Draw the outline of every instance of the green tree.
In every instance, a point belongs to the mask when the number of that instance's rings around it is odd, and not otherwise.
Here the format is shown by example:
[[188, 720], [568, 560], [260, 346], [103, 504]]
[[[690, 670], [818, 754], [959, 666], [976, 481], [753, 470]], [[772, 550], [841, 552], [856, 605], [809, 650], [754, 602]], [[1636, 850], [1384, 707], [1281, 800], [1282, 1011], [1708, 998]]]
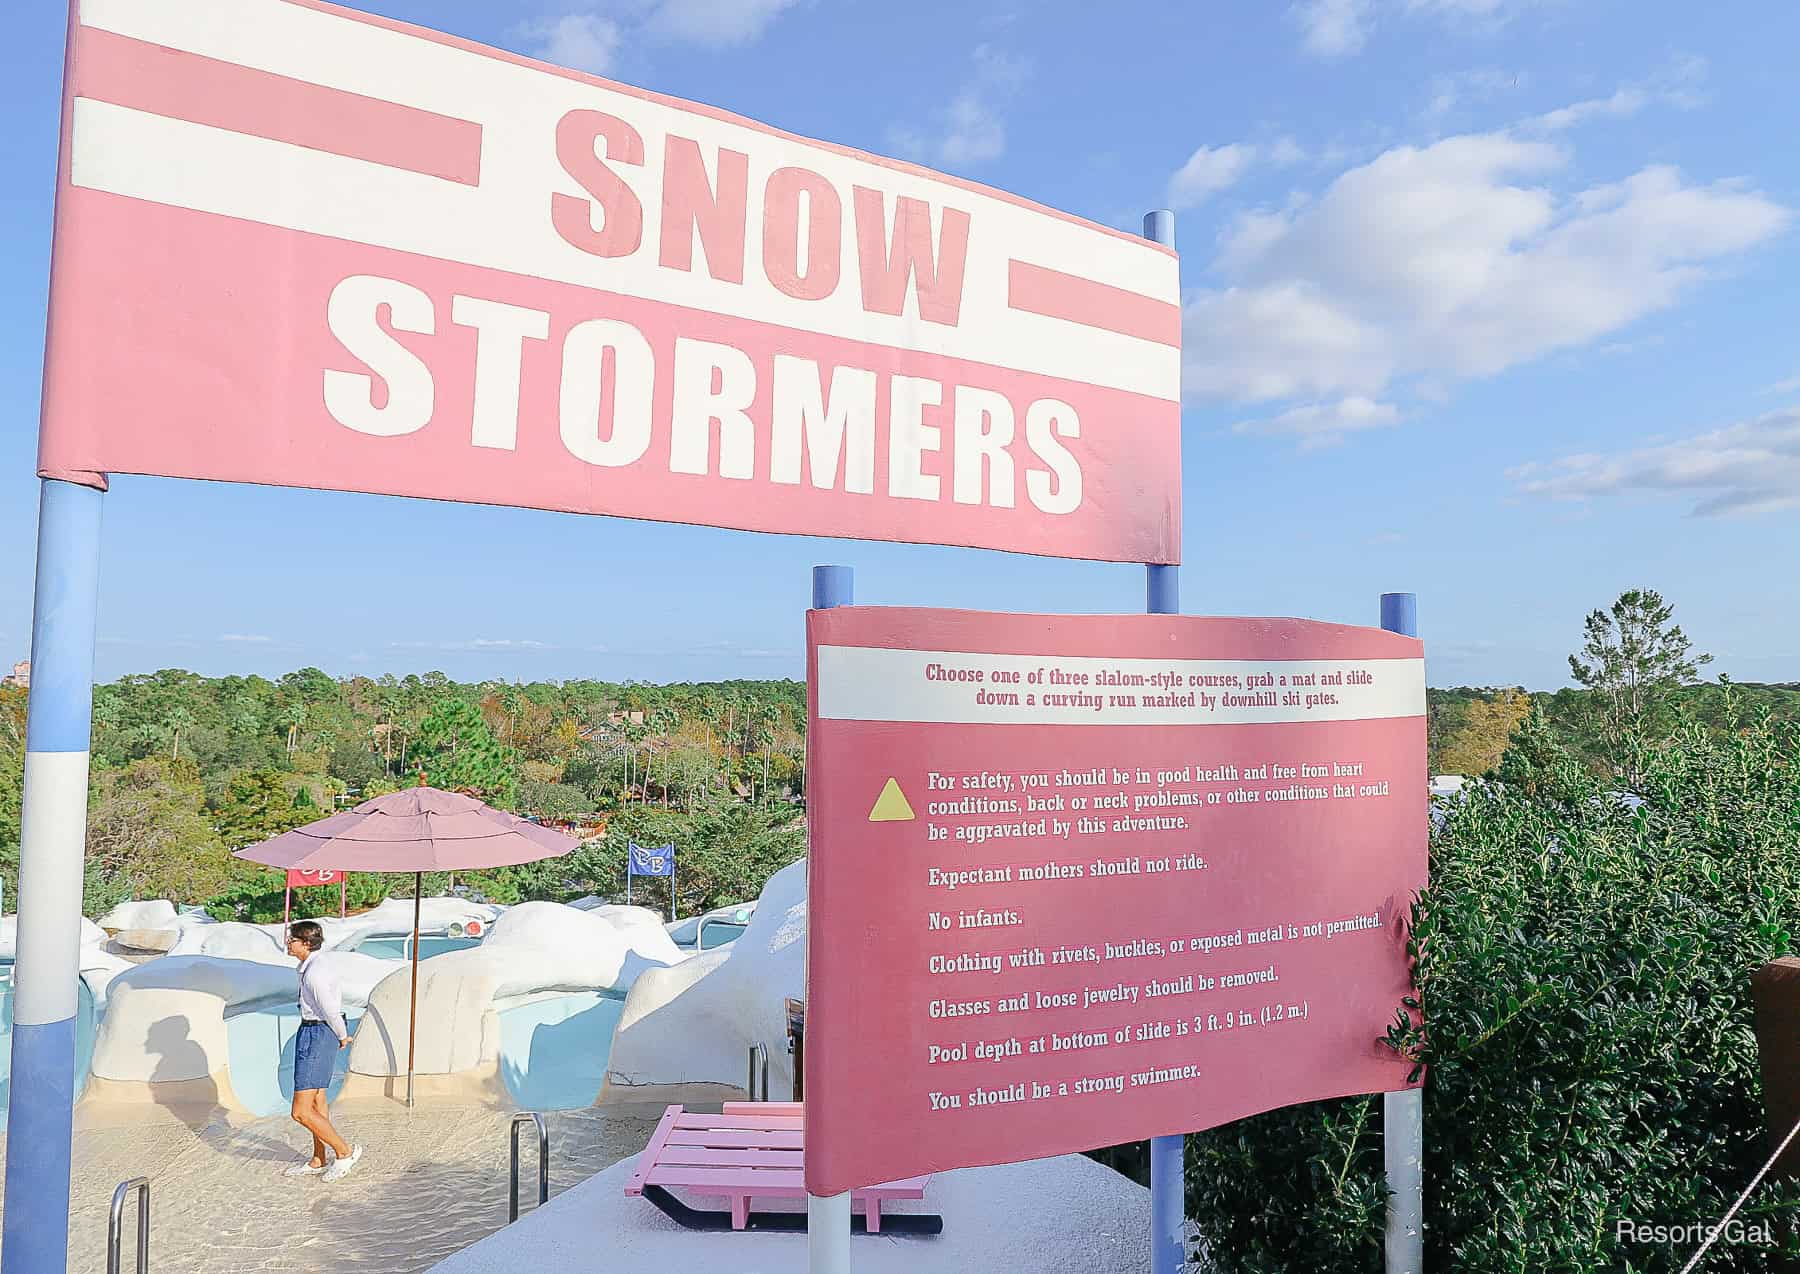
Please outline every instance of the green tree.
[[240, 773], [232, 778], [217, 813], [218, 830], [225, 843], [234, 850], [258, 843], [315, 819], [319, 815], [308, 793], [306, 807], [299, 806], [297, 796], [289, 790], [287, 776], [273, 769], [259, 769]]
[[0, 881], [4, 882], [7, 899], [16, 898], [21, 829], [21, 817], [26, 709], [26, 692], [12, 687], [0, 687]]
[[[226, 847], [203, 809], [204, 790], [193, 764], [152, 757], [97, 772], [91, 788], [86, 847], [90, 884], [138, 898], [162, 897], [181, 902], [202, 902], [226, 888], [243, 870], [226, 852]], [[97, 901], [90, 895], [86, 903], [91, 910]]]
[[343, 782], [348, 789], [360, 791], [387, 773], [382, 758], [370, 749], [361, 738], [338, 740], [330, 752], [329, 773]]
[[1609, 609], [1591, 611], [1586, 620], [1583, 651], [1568, 657], [1572, 679], [1592, 693], [1591, 698], [1600, 715], [1600, 727], [1616, 771], [1635, 788], [1641, 780], [1643, 748], [1665, 731], [1667, 702], [1673, 691], [1695, 683], [1699, 667], [1711, 662], [1711, 655], [1693, 653], [1691, 642], [1673, 620], [1673, 608], [1656, 591], [1632, 589], [1622, 593]]
[[1467, 703], [1461, 725], [1444, 741], [1436, 763], [1440, 773], [1481, 776], [1498, 766], [1514, 732], [1531, 710], [1531, 698], [1520, 689], [1501, 690], [1490, 697], [1477, 697]]
[[517, 778], [514, 752], [496, 741], [477, 707], [462, 698], [446, 695], [437, 700], [421, 723], [413, 762], [424, 771], [428, 783], [441, 789], [469, 789], [484, 800], [501, 807], [509, 807], [514, 803]]
[[593, 801], [582, 788], [568, 784], [526, 780], [518, 785], [517, 804], [520, 811], [555, 821], [567, 821], [593, 812]]

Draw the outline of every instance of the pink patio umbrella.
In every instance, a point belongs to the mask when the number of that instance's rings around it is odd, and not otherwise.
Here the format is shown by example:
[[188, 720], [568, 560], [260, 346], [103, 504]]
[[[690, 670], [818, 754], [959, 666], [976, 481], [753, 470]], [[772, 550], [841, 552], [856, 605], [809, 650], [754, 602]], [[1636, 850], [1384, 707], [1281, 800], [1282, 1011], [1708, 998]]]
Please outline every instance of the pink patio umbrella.
[[277, 836], [265, 842], [235, 852], [237, 857], [285, 870], [397, 873], [415, 874], [411, 1004], [409, 1022], [407, 1105], [412, 1106], [419, 954], [420, 900], [423, 873], [465, 871], [521, 864], [561, 856], [579, 848], [576, 841], [510, 813], [496, 810], [469, 796], [424, 786], [422, 774], [420, 786], [369, 799], [350, 809]]

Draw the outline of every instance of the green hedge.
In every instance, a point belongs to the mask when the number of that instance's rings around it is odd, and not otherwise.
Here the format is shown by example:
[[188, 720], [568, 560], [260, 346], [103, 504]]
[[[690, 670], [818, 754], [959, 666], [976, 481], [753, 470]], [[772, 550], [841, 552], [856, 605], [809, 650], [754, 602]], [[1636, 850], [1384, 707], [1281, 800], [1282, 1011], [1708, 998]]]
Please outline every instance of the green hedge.
[[[1413, 933], [1427, 1031], [1392, 1028], [1388, 1042], [1425, 1064], [1426, 1268], [1444, 1272], [1679, 1271], [1696, 1245], [1647, 1244], [1619, 1234], [1620, 1222], [1681, 1227], [1717, 1221], [1769, 1154], [1749, 991], [1753, 971], [1792, 948], [1800, 899], [1800, 729], [1763, 718], [1724, 735], [1693, 727], [1650, 754], [1641, 804], [1609, 793], [1559, 747], [1540, 715], [1524, 724], [1496, 782], [1475, 787], [1432, 837], [1430, 888], [1414, 908]], [[1380, 1271], [1384, 1209], [1379, 1098], [1359, 1098], [1282, 1110], [1189, 1138], [1188, 1211], [1219, 1271]], [[1781, 1249], [1800, 1191], [1765, 1184], [1740, 1215], [1771, 1226]], [[1705, 1259], [1706, 1272], [1778, 1269], [1771, 1246], [1720, 1244]]]

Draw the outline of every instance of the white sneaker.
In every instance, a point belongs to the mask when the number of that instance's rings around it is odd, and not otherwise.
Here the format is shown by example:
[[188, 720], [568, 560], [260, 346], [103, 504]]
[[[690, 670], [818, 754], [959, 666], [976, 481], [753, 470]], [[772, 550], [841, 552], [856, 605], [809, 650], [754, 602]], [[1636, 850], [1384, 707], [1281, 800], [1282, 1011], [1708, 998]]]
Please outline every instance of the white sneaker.
[[289, 1166], [284, 1171], [284, 1175], [290, 1177], [298, 1177], [322, 1174], [327, 1171], [327, 1164], [313, 1165], [310, 1158]]
[[364, 1152], [364, 1147], [355, 1144], [349, 1158], [339, 1157], [324, 1172], [322, 1178], [326, 1183], [340, 1181], [353, 1170], [360, 1160]]

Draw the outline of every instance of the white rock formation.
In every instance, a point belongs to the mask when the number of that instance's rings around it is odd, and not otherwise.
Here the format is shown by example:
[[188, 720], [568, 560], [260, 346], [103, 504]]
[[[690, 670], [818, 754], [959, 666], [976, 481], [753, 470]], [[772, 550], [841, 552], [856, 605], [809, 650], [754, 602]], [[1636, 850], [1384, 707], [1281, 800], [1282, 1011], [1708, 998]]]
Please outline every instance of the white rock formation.
[[184, 932], [196, 927], [210, 927], [217, 923], [207, 912], [197, 907], [177, 907], [166, 899], [121, 902], [98, 921], [99, 926], [114, 936], [110, 945], [115, 954], [125, 951], [166, 953], [174, 949]]
[[[196, 954], [163, 956], [112, 977], [108, 1007], [97, 1032], [89, 1086], [82, 1101], [117, 1107], [122, 1104], [153, 1104], [176, 1110], [245, 1112], [231, 1083], [227, 1017], [259, 1007], [293, 1010], [298, 988], [296, 964], [284, 956], [281, 963]], [[407, 963], [348, 952], [322, 952], [317, 956], [343, 988], [346, 1016], [360, 1017], [375, 986]], [[279, 1063], [276, 1032], [269, 1032], [270, 1054], [257, 1062], [272, 1073]], [[233, 926], [239, 938], [261, 932], [252, 926]]]
[[[93, 995], [96, 1012], [104, 1011], [110, 982], [118, 974], [135, 967], [133, 963], [106, 949], [107, 935], [98, 925], [84, 917], [80, 922], [79, 975]], [[12, 960], [16, 957], [17, 934], [17, 916], [0, 916], [0, 961]]]
[[771, 876], [745, 933], [728, 947], [695, 955], [676, 967], [644, 973], [629, 992], [610, 1055], [608, 1087], [694, 1083], [743, 1085], [747, 1076], [749, 1046], [762, 1042], [769, 1052], [771, 1095], [785, 1100], [792, 1086], [791, 1058], [787, 1052], [785, 999], [803, 997], [806, 932], [806, 865], [804, 859]]
[[[382, 958], [353, 951], [322, 950], [314, 957], [340, 987], [345, 1015], [352, 1019], [363, 1015], [376, 987], [393, 974], [410, 969], [410, 961], [403, 959]], [[288, 968], [297, 968], [290, 959]]]
[[98, 924], [105, 930], [172, 929], [176, 927], [177, 911], [173, 903], [166, 900], [122, 901], [99, 919]]
[[[498, 1013], [510, 1003], [545, 994], [627, 988], [640, 977], [685, 959], [657, 923], [582, 911], [556, 903], [530, 902], [506, 909], [479, 947], [442, 954], [420, 963], [415, 1075], [427, 1077], [424, 1090], [505, 1100], [499, 1072], [501, 1035]], [[407, 1065], [411, 971], [403, 968], [381, 982], [370, 997], [368, 1013], [352, 1047], [346, 1096], [402, 1092]]]
[[296, 964], [286, 953], [279, 932], [281, 926], [263, 926], [234, 922], [226, 922], [207, 926], [192, 926], [182, 932], [168, 954], [172, 956], [202, 955], [272, 964], [284, 964], [291, 970]]
[[640, 906], [604, 903], [580, 909], [605, 921], [619, 929], [648, 928], [667, 930], [659, 911]]
[[[0, 916], [0, 960], [13, 960], [16, 954], [17, 928], [17, 915]], [[80, 920], [80, 943], [83, 948], [98, 947], [106, 942], [106, 933], [92, 921], [85, 918]]]
[[82, 1103], [152, 1103], [178, 1110], [192, 1108], [204, 1116], [215, 1110], [242, 1110], [229, 1081], [229, 1046], [225, 1022], [226, 1012], [264, 1001], [272, 1004], [296, 998], [297, 980], [293, 970], [256, 962], [201, 956], [174, 956], [154, 960], [117, 975], [112, 981], [108, 1007], [97, 1034], [89, 1084]]

